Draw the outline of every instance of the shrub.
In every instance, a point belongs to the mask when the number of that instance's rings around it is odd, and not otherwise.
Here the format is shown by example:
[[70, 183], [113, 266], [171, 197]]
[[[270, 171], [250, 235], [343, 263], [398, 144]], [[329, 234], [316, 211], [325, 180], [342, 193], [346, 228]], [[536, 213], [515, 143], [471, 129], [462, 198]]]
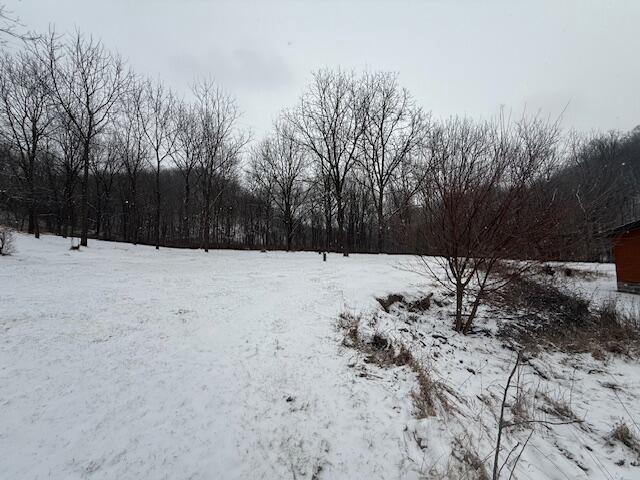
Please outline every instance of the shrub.
[[560, 288], [550, 282], [542, 283], [527, 278], [520, 278], [511, 281], [511, 288], [493, 296], [490, 301], [511, 314], [512, 320], [501, 323], [499, 335], [509, 341], [514, 341], [531, 351], [535, 351], [545, 346], [565, 352], [591, 352], [596, 359], [603, 358], [603, 352], [632, 356], [640, 352], [640, 319], [635, 315], [621, 311], [618, 307], [614, 299], [609, 299], [598, 305], [576, 293], [569, 290]]

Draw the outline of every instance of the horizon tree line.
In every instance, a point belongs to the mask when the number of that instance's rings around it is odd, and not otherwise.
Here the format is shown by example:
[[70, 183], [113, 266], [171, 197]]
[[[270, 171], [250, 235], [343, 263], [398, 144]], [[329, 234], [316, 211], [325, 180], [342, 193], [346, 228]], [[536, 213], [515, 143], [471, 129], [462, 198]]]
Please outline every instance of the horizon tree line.
[[[544, 254], [554, 258], [598, 259], [607, 248], [599, 234], [607, 228], [638, 216], [640, 129], [587, 136], [563, 135], [557, 122], [543, 122], [538, 116], [513, 120], [504, 114], [489, 122], [460, 118], [434, 120], [399, 83], [397, 73], [369, 72], [362, 74], [326, 69], [315, 72], [297, 104], [283, 110], [269, 133], [253, 142], [250, 133], [239, 128], [240, 110], [234, 97], [211, 79], [196, 80], [187, 99], [181, 98], [159, 80], [142, 78], [100, 42], [77, 32], [70, 37], [53, 33], [24, 40], [24, 48], [0, 53], [0, 209], [3, 221], [38, 237], [42, 229], [65, 236], [78, 236], [85, 247], [89, 238], [194, 248], [273, 248], [335, 251], [347, 256], [351, 252], [443, 254], [448, 248], [442, 239], [464, 238], [470, 256], [480, 248], [478, 226], [515, 188], [519, 195], [503, 205], [495, 239], [511, 228], [524, 232], [546, 215], [550, 204], [532, 199], [550, 198], [563, 219], [552, 222], [539, 246], [521, 242], [514, 254]], [[543, 171], [531, 170], [534, 156]]]

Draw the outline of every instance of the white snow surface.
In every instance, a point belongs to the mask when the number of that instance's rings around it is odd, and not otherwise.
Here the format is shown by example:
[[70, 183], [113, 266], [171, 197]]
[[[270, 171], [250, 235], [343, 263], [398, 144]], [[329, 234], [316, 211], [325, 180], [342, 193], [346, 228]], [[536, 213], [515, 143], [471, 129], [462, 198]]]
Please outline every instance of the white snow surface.
[[[0, 258], [0, 479], [256, 479], [360, 479], [427, 478], [448, 470], [453, 439], [462, 437], [483, 459], [490, 458], [499, 397], [514, 356], [495, 339], [452, 334], [447, 307], [430, 311], [418, 319], [381, 311], [374, 297], [397, 292], [410, 296], [429, 291], [442, 294], [431, 280], [413, 271], [411, 256], [363, 255], [329, 255], [327, 263], [316, 253], [174, 250], [94, 241], [80, 251], [69, 251], [69, 241], [52, 235], [36, 239], [18, 234], [14, 256]], [[568, 403], [585, 424], [550, 426], [535, 432], [518, 465], [517, 479], [639, 479], [638, 455], [606, 439], [616, 422], [624, 421], [639, 435], [634, 419], [640, 420], [640, 364], [616, 357], [603, 362], [586, 355], [542, 354], [532, 364], [549, 379], [543, 381], [529, 370], [522, 383]], [[417, 420], [411, 399], [416, 377], [407, 367], [380, 368], [365, 362], [362, 354], [342, 345], [343, 333], [336, 328], [336, 319], [342, 311], [362, 313], [361, 334], [381, 333], [391, 340], [402, 340], [436, 377], [460, 394], [455, 413]], [[593, 280], [572, 280], [576, 289], [599, 300], [615, 295], [631, 308], [638, 297], [616, 294], [613, 265], [572, 264], [572, 268], [597, 270], [602, 274]], [[527, 430], [512, 432], [503, 440], [507, 448], [526, 440]], [[484, 316], [484, 328], [494, 329], [496, 323]]]
[[190, 251], [94, 241], [80, 251], [69, 251], [69, 241], [55, 236], [30, 237], [18, 234], [15, 255], [0, 258], [0, 479], [130, 479], [311, 478], [315, 471], [323, 478], [396, 478], [406, 473], [403, 428], [411, 412], [400, 408], [402, 395], [383, 385], [356, 377], [349, 365], [349, 355], [340, 348], [341, 335], [334, 322], [346, 303], [351, 308], [371, 308], [375, 303], [373, 294], [416, 285], [425, 279], [400, 268], [410, 256], [330, 255], [325, 263], [317, 253], [234, 251]]

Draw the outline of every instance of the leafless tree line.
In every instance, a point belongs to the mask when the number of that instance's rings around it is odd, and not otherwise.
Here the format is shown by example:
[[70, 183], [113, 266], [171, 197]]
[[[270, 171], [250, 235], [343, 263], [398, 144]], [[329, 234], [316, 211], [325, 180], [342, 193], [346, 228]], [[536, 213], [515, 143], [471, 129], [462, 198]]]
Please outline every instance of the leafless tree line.
[[[160, 81], [142, 78], [99, 41], [83, 35], [61, 36], [53, 34], [26, 39], [24, 49], [2, 53], [0, 68], [0, 201], [5, 221], [38, 236], [41, 228], [63, 235], [79, 235], [84, 246], [90, 237], [150, 244], [199, 248], [230, 247], [306, 249], [333, 251], [405, 252], [440, 255], [453, 283], [483, 291], [491, 286], [487, 273], [503, 258], [550, 257], [594, 258], [603, 251], [598, 232], [622, 220], [620, 205], [633, 216], [638, 192], [638, 158], [640, 131], [583, 138], [563, 136], [557, 122], [529, 116], [514, 120], [507, 115], [485, 122], [457, 118], [435, 121], [399, 83], [396, 73], [376, 72], [360, 75], [338, 70], [317, 71], [297, 104], [279, 114], [270, 133], [249, 145], [250, 135], [239, 127], [240, 110], [233, 96], [209, 79], [195, 81], [188, 99], [181, 98]], [[461, 316], [458, 328], [465, 329]]]
[[[3, 52], [0, 67], [1, 134], [5, 151], [4, 174], [9, 177], [8, 189], [4, 190], [5, 201], [28, 213], [28, 232], [38, 236], [43, 216], [50, 216], [52, 203], [60, 206], [57, 216], [57, 231], [65, 235], [79, 224], [81, 244], [86, 246], [89, 235], [99, 235], [106, 209], [112, 204], [115, 184], [119, 185], [124, 205], [122, 239], [136, 243], [140, 234], [140, 201], [140, 181], [144, 173], [153, 172], [153, 242], [158, 249], [161, 241], [161, 212], [165, 187], [161, 184], [167, 170], [175, 169], [185, 174], [188, 182], [191, 172], [197, 171], [202, 190], [203, 248], [208, 249], [209, 220], [219, 182], [232, 172], [247, 137], [235, 128], [239, 114], [234, 98], [209, 81], [197, 82], [193, 88], [193, 99], [189, 104], [180, 100], [161, 83], [140, 78], [127, 67], [119, 56], [110, 52], [98, 41], [78, 33], [71, 39], [52, 34], [27, 42], [27, 47], [15, 53]], [[189, 228], [188, 219], [181, 226]]]

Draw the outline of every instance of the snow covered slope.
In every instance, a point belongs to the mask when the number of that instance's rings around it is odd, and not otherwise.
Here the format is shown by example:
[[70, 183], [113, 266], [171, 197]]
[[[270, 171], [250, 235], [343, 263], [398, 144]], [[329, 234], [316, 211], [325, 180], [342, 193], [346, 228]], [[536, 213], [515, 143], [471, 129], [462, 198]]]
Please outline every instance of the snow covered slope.
[[411, 257], [353, 255], [348, 258], [331, 254], [325, 264], [317, 253], [276, 253], [173, 250], [93, 241], [79, 252], [69, 250], [69, 240], [45, 235], [39, 240], [19, 235], [14, 256], [0, 258], [0, 477], [10, 479], [133, 479], [286, 478], [397, 478], [406, 474], [403, 428], [411, 412], [400, 406], [407, 392], [394, 392], [370, 379], [358, 379], [349, 365], [349, 352], [340, 349], [341, 334], [335, 330], [335, 320], [342, 308], [365, 309], [374, 306], [373, 294], [415, 287], [426, 280], [401, 268]]

